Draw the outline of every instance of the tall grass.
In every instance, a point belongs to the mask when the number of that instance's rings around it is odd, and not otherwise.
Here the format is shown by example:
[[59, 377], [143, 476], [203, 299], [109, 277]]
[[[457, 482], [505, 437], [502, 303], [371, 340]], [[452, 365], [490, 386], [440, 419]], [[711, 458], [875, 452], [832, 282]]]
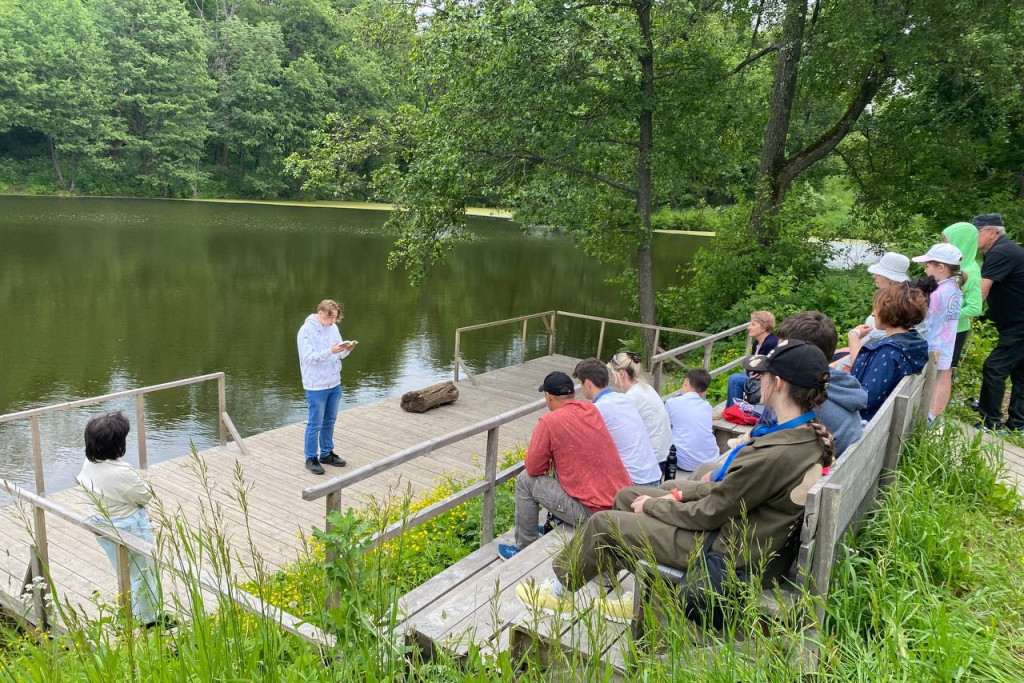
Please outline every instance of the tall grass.
[[[1024, 520], [1017, 495], [998, 482], [1001, 461], [998, 449], [949, 428], [916, 435], [907, 447], [897, 478], [842, 552], [836, 564], [822, 633], [809, 632], [806, 616], [814, 601], [805, 596], [796, 608], [767, 618], [759, 607], [760, 591], [740, 586], [725, 605], [730, 616], [722, 632], [686, 620], [669, 586], [656, 583], [646, 615], [644, 640], [619, 639], [613, 654], [592, 657], [617, 639], [622, 629], [603, 620], [585, 599], [580, 601], [581, 624], [566, 635], [566, 650], [536, 642], [519, 651], [492, 656], [472, 647], [462, 659], [444, 655], [428, 661], [391, 630], [400, 617], [393, 571], [423, 555], [422, 544], [407, 540], [387, 553], [361, 553], [368, 532], [393, 518], [393, 510], [373, 521], [351, 514], [336, 519], [331, 533], [319, 537], [335, 550], [331, 558], [316, 556], [296, 566], [314, 586], [327, 576], [342, 595], [338, 605], [327, 610], [318, 599], [284, 607], [308, 609], [304, 617], [323, 626], [339, 637], [335, 646], [323, 649], [283, 632], [271, 613], [247, 614], [223, 597], [213, 604], [189, 573], [164, 588], [172, 607], [188, 621], [173, 631], [141, 631], [109, 607], [98, 620], [72, 620], [68, 634], [39, 639], [24, 634], [15, 636], [0, 659], [0, 681], [296, 681], [399, 680], [420, 681], [607, 680], [620, 675], [627, 680], [784, 681], [800, 679], [805, 640], [814, 637], [821, 655], [815, 677], [828, 681], [1024, 681]], [[245, 584], [263, 598], [271, 597], [281, 576], [249, 571], [219, 530], [220, 511], [212, 500], [207, 516], [190, 529], [165, 512], [160, 542], [165, 554], [195, 568], [201, 564], [226, 582]], [[245, 480], [238, 472], [235, 495], [245, 511]]]

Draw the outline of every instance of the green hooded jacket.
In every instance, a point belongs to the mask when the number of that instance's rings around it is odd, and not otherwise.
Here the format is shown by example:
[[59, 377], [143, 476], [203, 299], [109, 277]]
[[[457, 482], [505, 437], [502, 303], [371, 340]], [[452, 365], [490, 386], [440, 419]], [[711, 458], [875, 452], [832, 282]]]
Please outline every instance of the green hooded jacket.
[[978, 230], [973, 224], [965, 222], [959, 222], [946, 227], [942, 233], [948, 241], [959, 249], [963, 256], [961, 268], [968, 278], [962, 287], [963, 297], [963, 303], [958, 323], [957, 332], [959, 333], [970, 329], [971, 319], [982, 313], [981, 279], [980, 267], [977, 262], [978, 240]]

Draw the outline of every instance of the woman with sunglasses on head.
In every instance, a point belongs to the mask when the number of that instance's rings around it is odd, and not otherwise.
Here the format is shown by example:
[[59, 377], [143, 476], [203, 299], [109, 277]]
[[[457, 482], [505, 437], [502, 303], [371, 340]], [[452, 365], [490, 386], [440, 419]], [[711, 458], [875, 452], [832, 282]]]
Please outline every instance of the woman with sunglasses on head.
[[671, 427], [665, 405], [657, 391], [644, 380], [640, 354], [630, 351], [616, 353], [607, 364], [613, 385], [625, 390], [625, 394], [634, 402], [647, 430], [649, 438], [664, 478], [666, 461], [672, 442]]
[[[555, 556], [553, 566], [556, 578], [541, 585], [522, 583], [516, 587], [517, 596], [530, 608], [554, 612], [573, 608], [572, 594], [601, 573], [613, 573], [622, 568], [631, 570], [650, 553], [658, 563], [685, 570], [694, 554], [718, 553], [739, 572], [748, 572], [768, 562], [761, 579], [767, 585], [784, 572], [793, 559], [784, 549], [803, 516], [808, 491], [835, 459], [834, 441], [826, 428], [816, 421], [814, 410], [826, 400], [829, 370], [821, 349], [798, 340], [781, 341], [773, 353], [759, 361], [762, 378], [762, 399], [777, 414], [780, 425], [755, 429], [749, 442], [737, 446], [709, 482], [671, 481], [659, 487], [628, 487], [616, 494], [613, 510], [594, 513], [577, 531], [574, 539]], [[632, 617], [632, 597], [624, 596], [620, 599], [599, 599], [595, 606], [609, 618], [622, 619]]]

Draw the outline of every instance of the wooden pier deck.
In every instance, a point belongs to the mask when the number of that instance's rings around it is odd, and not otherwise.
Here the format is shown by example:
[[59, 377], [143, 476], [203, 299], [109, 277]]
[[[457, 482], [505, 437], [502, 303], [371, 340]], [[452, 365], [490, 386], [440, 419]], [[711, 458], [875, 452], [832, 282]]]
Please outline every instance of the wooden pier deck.
[[[200, 451], [196, 460], [186, 455], [151, 466], [146, 474], [165, 512], [194, 526], [219, 510], [223, 520], [217, 524], [242, 560], [241, 575], [252, 574], [253, 547], [266, 570], [274, 570], [296, 559], [311, 528], [324, 526], [324, 502], [302, 500], [302, 489], [376, 461], [401, 450], [539, 399], [537, 388], [544, 376], [555, 369], [571, 372], [578, 358], [551, 355], [476, 376], [475, 383], [459, 381], [459, 401], [418, 415], [401, 411], [398, 396], [340, 412], [335, 433], [336, 451], [350, 462], [347, 468], [330, 468], [324, 477], [311, 474], [302, 467], [303, 422], [244, 437], [248, 458], [233, 443]], [[91, 533], [47, 514], [50, 572], [61, 600], [92, 616], [98, 612], [97, 601], [114, 604], [117, 584], [114, 571]], [[344, 504], [361, 508], [370, 496], [379, 499], [409, 491], [415, 494], [428, 490], [445, 475], [478, 478], [483, 475], [486, 433], [444, 448], [345, 490]], [[0, 597], [11, 606], [22, 595], [31, 542], [31, 510], [13, 504], [0, 511]], [[499, 446], [502, 451], [526, 445], [540, 410], [501, 428]], [[89, 514], [86, 496], [76, 488], [49, 495], [50, 499], [83, 514]], [[243, 513], [237, 492], [236, 466], [245, 484], [248, 514]]]

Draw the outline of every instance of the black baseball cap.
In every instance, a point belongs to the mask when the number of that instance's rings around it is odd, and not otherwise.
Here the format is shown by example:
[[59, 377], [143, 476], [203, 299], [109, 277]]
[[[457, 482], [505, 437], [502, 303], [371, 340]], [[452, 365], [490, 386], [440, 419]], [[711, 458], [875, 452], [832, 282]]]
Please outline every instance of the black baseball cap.
[[779, 342], [777, 347], [766, 356], [756, 356], [750, 359], [746, 365], [750, 371], [771, 373], [794, 385], [807, 388], [817, 387], [827, 389], [829, 367], [823, 352], [816, 346], [797, 339], [788, 339]]
[[539, 387], [538, 392], [545, 392], [557, 396], [573, 396], [575, 393], [575, 386], [572, 379], [565, 372], [555, 371], [548, 374], [545, 378], [543, 384]]
[[985, 227], [997, 226], [1001, 227], [1005, 227], [1001, 215], [997, 213], [991, 213], [978, 215], [971, 219], [971, 223], [980, 230]]

